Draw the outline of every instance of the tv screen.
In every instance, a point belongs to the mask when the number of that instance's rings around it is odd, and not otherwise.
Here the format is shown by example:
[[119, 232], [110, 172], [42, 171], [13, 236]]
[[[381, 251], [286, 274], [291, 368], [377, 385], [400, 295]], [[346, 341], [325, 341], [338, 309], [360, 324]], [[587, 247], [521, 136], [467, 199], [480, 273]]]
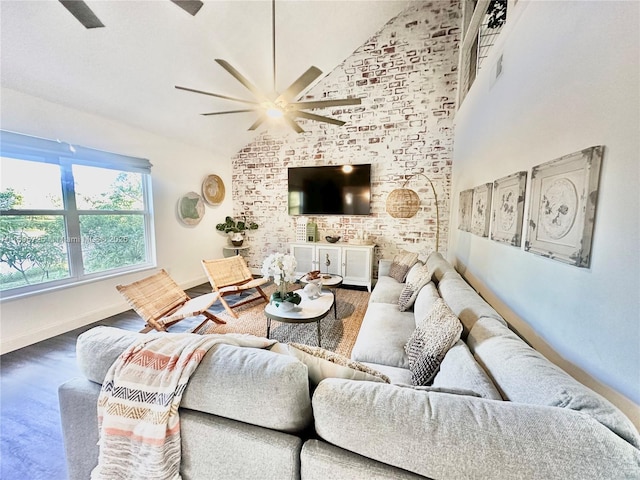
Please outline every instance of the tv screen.
[[290, 215], [370, 215], [370, 192], [371, 164], [366, 164], [355, 165], [296, 167], [288, 168], [288, 206]]

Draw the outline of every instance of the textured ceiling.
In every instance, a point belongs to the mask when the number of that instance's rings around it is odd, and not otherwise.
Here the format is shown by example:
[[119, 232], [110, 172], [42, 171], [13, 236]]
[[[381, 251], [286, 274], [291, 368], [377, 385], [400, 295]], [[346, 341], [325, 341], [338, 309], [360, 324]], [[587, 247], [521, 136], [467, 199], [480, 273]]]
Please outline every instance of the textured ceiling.
[[[56, 0], [19, 1], [0, 0], [1, 80], [3, 86], [84, 111], [89, 112], [210, 150], [227, 158], [252, 139], [255, 133], [246, 131], [256, 118], [253, 112], [203, 118], [200, 113], [242, 108], [241, 104], [174, 89], [177, 85], [249, 99], [252, 95], [216, 63], [215, 58], [224, 58], [261, 89], [272, 89], [271, 44], [271, 1], [208, 0], [194, 18], [167, 0], [132, 1], [128, 0], [86, 0], [88, 4], [107, 27], [87, 30]], [[406, 0], [376, 0], [311, 1], [276, 1], [277, 67], [277, 90], [282, 91], [312, 64], [327, 74], [411, 2]]]

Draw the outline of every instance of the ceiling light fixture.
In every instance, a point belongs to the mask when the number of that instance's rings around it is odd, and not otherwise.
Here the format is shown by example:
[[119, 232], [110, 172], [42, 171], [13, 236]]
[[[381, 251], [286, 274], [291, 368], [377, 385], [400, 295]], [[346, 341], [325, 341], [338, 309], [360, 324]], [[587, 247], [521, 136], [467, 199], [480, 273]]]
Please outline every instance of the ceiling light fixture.
[[[178, 89], [215, 97], [245, 104], [247, 106], [243, 109], [206, 113], [201, 115], [208, 116], [252, 112], [258, 113], [258, 119], [248, 128], [255, 131], [267, 118], [281, 118], [298, 133], [305, 132], [296, 121], [297, 117], [340, 126], [345, 125], [344, 121], [311, 113], [304, 110], [343, 106], [361, 105], [361, 98], [349, 98], [332, 100], [300, 101], [295, 100], [304, 91], [322, 74], [321, 70], [314, 66], [309, 68], [284, 91], [280, 94], [266, 95], [256, 87], [243, 75], [226, 61], [221, 59], [214, 60], [253, 94], [255, 100], [248, 100], [175, 85]], [[275, 0], [272, 0], [272, 55], [273, 77], [273, 91], [276, 91], [276, 57], [275, 24]]]

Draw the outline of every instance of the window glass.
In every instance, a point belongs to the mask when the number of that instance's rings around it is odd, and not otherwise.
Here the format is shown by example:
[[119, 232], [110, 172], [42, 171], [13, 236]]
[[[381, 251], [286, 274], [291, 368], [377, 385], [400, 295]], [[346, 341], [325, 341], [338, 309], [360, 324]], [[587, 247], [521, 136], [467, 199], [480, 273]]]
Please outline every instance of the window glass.
[[32, 161], [27, 161], [4, 157], [0, 157], [0, 210], [20, 209], [43, 210], [59, 209], [63, 208], [60, 166]]
[[73, 174], [77, 208], [81, 210], [144, 210], [144, 203], [142, 188], [142, 174], [81, 165], [73, 165]]
[[131, 215], [80, 215], [80, 228], [82, 244], [82, 254], [85, 273], [92, 273], [144, 263], [146, 261], [144, 219], [143, 215], [129, 214]]
[[68, 278], [70, 274], [64, 230], [64, 220], [62, 215], [53, 215], [17, 216], [9, 215], [0, 217], [0, 290], [4, 290], [36, 284], [44, 282]]

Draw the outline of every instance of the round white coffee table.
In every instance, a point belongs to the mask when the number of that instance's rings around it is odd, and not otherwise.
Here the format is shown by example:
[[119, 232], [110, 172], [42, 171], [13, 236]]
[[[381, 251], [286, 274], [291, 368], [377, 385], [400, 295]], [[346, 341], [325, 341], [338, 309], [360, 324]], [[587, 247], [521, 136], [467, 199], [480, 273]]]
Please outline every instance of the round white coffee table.
[[[337, 288], [342, 285], [343, 281], [343, 277], [339, 275], [332, 274], [330, 275], [321, 275], [317, 278], [321, 279], [323, 288], [325, 287], [331, 290], [334, 295], [334, 316], [337, 320]], [[311, 282], [306, 279], [306, 275], [299, 279], [301, 283], [306, 285]]]
[[321, 336], [320, 321], [327, 316], [335, 302], [335, 298], [332, 292], [325, 291], [321, 292], [320, 296], [311, 300], [302, 289], [294, 291], [302, 297], [301, 303], [288, 311], [283, 311], [270, 302], [265, 308], [265, 315], [267, 319], [267, 330], [266, 337], [269, 338], [272, 319], [273, 320], [286, 323], [299, 324], [317, 322], [318, 347], [321, 347]]

